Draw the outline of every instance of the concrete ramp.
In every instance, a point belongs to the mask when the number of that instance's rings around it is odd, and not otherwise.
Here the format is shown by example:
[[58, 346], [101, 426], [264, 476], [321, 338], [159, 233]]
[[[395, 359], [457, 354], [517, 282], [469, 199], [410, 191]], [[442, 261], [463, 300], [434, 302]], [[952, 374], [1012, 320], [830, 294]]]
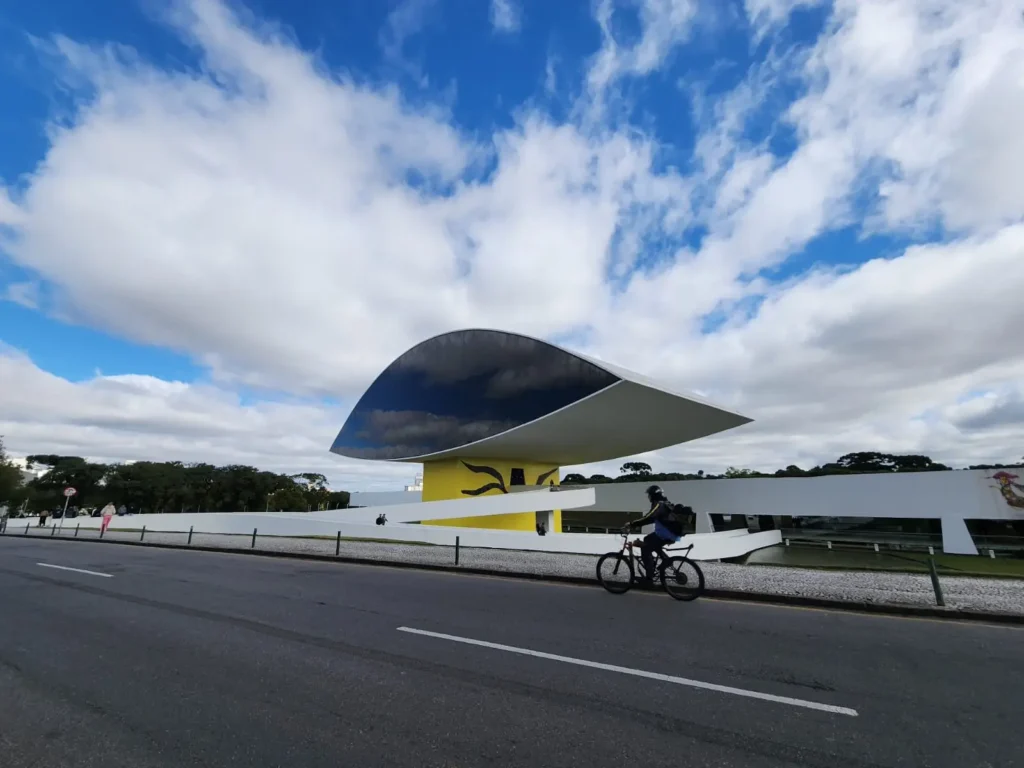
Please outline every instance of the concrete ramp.
[[596, 500], [596, 491], [592, 488], [577, 488], [569, 490], [541, 490], [462, 499], [396, 504], [378, 507], [335, 510], [298, 514], [301, 518], [348, 523], [373, 524], [379, 514], [386, 513], [388, 524], [405, 523], [532, 512], [551, 509], [573, 509], [593, 506]]
[[[429, 526], [414, 524], [423, 521], [530, 512], [540, 509], [571, 509], [592, 506], [595, 500], [594, 488], [580, 488], [569, 490], [540, 490], [467, 499], [393, 505], [382, 508], [346, 509], [307, 513], [291, 512], [147, 514], [112, 518], [109, 530], [138, 530], [145, 526], [147, 531], [165, 533], [187, 533], [190, 529], [197, 533], [229, 535], [250, 535], [255, 529], [259, 536], [301, 537], [332, 537], [340, 535], [345, 538], [453, 546], [458, 538], [461, 546], [467, 547], [593, 555], [620, 549], [622, 536], [607, 534], [576, 534], [554, 533], [543, 536], [530, 532], [474, 528]], [[781, 543], [781, 532], [771, 531], [749, 534], [744, 529], [715, 533], [699, 533], [685, 537], [684, 545], [695, 544], [690, 556], [701, 561], [737, 557], [760, 548]], [[65, 521], [65, 528], [98, 529], [102, 518], [76, 518]], [[9, 534], [26, 523], [35, 528], [37, 517], [10, 521]], [[381, 511], [387, 512], [388, 524], [380, 527], [374, 524]]]

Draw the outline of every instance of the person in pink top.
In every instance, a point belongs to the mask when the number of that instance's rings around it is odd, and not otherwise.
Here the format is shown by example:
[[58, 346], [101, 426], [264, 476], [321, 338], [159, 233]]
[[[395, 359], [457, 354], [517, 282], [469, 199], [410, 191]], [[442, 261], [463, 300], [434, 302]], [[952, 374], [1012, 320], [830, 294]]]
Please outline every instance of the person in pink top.
[[102, 512], [101, 533], [105, 532], [114, 514], [115, 510], [112, 503], [108, 503], [103, 509]]

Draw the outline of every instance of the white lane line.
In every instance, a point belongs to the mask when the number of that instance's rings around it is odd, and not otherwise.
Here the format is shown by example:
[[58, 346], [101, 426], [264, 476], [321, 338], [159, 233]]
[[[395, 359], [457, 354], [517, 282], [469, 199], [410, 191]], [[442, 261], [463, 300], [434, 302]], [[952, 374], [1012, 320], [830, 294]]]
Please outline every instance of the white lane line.
[[493, 649], [607, 671], [614, 672], [712, 691], [836, 714], [856, 717], [859, 713], [854, 709], [720, 685], [679, 677], [559, 655], [506, 645], [406, 627], [397, 627], [398, 631]]
[[112, 578], [114, 575], [104, 573], [52, 564], [38, 562], [37, 565], [43, 567], [80, 573], [99, 577]]

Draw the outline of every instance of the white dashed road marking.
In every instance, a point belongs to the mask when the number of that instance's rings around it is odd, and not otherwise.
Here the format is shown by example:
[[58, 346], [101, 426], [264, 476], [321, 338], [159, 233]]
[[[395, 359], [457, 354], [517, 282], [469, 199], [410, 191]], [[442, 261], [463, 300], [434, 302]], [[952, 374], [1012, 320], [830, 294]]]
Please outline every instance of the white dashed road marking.
[[43, 563], [40, 562], [36, 564], [41, 567], [49, 568], [73, 572], [100, 577], [113, 578], [113, 574], [107, 574], [93, 571], [51, 564]]
[[539, 658], [666, 682], [700, 689], [707, 690], [836, 714], [857, 717], [859, 712], [849, 708], [715, 684], [690, 679], [559, 655], [506, 645], [406, 627], [397, 627], [398, 631]]

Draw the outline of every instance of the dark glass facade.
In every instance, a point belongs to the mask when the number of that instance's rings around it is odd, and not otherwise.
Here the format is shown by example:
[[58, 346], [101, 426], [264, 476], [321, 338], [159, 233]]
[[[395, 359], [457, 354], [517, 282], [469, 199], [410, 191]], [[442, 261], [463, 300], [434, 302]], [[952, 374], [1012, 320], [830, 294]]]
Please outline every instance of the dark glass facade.
[[619, 381], [613, 374], [545, 342], [499, 331], [473, 330], [450, 333], [424, 342], [399, 357], [377, 378], [356, 405], [331, 448], [332, 452], [355, 458], [386, 460], [408, 459], [440, 452], [490, 437], [539, 418], [597, 392]]

